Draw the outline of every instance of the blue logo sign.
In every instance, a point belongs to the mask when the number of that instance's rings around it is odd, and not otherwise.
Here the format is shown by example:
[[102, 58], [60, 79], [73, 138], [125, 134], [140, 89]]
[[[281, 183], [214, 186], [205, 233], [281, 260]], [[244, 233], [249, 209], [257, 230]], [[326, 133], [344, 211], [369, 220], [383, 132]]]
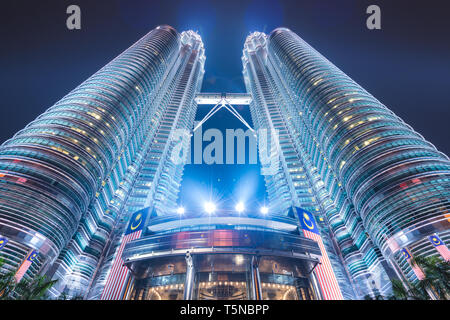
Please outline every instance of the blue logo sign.
[[431, 243], [436, 247], [437, 247], [444, 244], [440, 238], [436, 235], [433, 235], [428, 237]]
[[3, 237], [0, 237], [0, 250], [4, 248], [8, 241], [8, 239]]
[[29, 255], [27, 259], [28, 261], [33, 262], [37, 256], [38, 255], [38, 251], [37, 250], [33, 250]]
[[411, 254], [407, 248], [403, 248], [401, 252], [403, 254], [404, 258], [408, 260], [412, 258]]
[[313, 215], [309, 212], [301, 208], [295, 207], [302, 229], [315, 233], [319, 235], [320, 235], [320, 233], [316, 223]]
[[148, 211], [148, 208], [145, 208], [134, 213], [131, 217], [127, 228], [126, 235], [129, 234], [142, 230], [144, 226]]

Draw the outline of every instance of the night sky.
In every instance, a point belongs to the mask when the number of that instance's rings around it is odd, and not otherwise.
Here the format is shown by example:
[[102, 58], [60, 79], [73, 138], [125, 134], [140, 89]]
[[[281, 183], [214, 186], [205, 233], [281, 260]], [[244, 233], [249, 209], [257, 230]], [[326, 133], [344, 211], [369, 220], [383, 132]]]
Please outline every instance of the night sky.
[[[2, 1], [0, 37], [2, 42], [0, 53], [0, 141], [5, 141], [79, 84], [149, 31], [160, 24], [170, 24], [179, 31], [190, 29], [200, 32], [206, 49], [206, 71], [202, 92], [244, 92], [241, 58], [244, 40], [251, 31], [263, 31], [268, 33], [276, 27], [283, 26], [290, 28], [430, 141], [442, 152], [450, 155], [449, 132], [450, 105], [448, 96], [450, 87], [450, 22], [447, 1], [424, 1], [398, 0], [393, 1], [327, 0], [254, 1], [250, 0], [229, 1], [163, 1], [125, 0], [107, 1], [77, 0], [29, 1]], [[262, 203], [264, 196], [263, 180], [256, 165], [187, 165], [180, 200], [189, 206], [199, 199], [198, 195], [211, 193], [218, 199], [251, 200]], [[365, 25], [367, 16], [365, 10], [370, 3], [380, 5], [382, 13], [382, 30], [368, 30]], [[71, 31], [66, 28], [66, 7], [71, 4], [80, 5], [82, 13], [82, 29]], [[204, 127], [229, 128], [243, 127], [225, 111], [221, 112]], [[199, 107], [198, 120], [206, 113], [208, 107]], [[252, 121], [245, 108], [240, 108], [247, 120]]]

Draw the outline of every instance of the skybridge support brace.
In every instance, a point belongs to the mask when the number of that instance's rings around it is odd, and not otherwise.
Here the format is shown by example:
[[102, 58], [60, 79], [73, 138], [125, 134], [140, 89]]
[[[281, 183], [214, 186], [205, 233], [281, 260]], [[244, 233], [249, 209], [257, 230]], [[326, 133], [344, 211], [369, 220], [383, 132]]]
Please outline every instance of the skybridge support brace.
[[201, 93], [196, 96], [195, 100], [198, 105], [215, 105], [207, 114], [197, 125], [193, 130], [193, 133], [206, 122], [210, 118], [217, 112], [221, 109], [225, 108], [247, 127], [250, 130], [254, 133], [255, 131], [245, 120], [233, 106], [234, 105], [244, 105], [248, 106], [251, 101], [251, 97], [249, 94], [241, 93]]

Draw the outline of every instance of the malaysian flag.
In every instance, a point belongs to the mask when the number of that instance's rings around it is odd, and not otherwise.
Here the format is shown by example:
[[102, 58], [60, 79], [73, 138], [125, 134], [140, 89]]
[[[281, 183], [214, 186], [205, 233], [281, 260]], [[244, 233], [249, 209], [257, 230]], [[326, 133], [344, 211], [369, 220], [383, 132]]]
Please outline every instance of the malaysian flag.
[[449, 261], [450, 259], [450, 252], [449, 250], [443, 241], [435, 234], [428, 237], [430, 241], [436, 249], [444, 259], [445, 261]]
[[4, 237], [0, 236], [0, 250], [4, 248], [6, 245], [8, 241], [8, 239]]
[[124, 262], [122, 258], [122, 254], [125, 246], [127, 243], [140, 237], [144, 226], [148, 210], [148, 208], [141, 210], [134, 213], [131, 218], [116, 254], [115, 258], [107, 278], [106, 283], [100, 298], [102, 300], [120, 300], [122, 297], [122, 292], [128, 278], [129, 274], [128, 268], [124, 266]]
[[305, 237], [313, 240], [318, 243], [321, 253], [320, 263], [316, 266], [315, 270], [318, 281], [323, 294], [323, 300], [344, 300], [343, 296], [332, 268], [331, 263], [322, 240], [319, 230], [312, 214], [304, 209], [296, 208], [302, 229]]
[[26, 272], [33, 262], [37, 256], [38, 255], [38, 251], [36, 250], [31, 250], [17, 271], [14, 277], [16, 282], [18, 282], [22, 279]]
[[423, 280], [425, 277], [425, 275], [422, 270], [418, 265], [411, 262], [412, 258], [411, 252], [406, 248], [403, 248], [402, 251], [401, 251], [404, 257], [407, 261], [411, 267], [416, 276], [419, 280]]

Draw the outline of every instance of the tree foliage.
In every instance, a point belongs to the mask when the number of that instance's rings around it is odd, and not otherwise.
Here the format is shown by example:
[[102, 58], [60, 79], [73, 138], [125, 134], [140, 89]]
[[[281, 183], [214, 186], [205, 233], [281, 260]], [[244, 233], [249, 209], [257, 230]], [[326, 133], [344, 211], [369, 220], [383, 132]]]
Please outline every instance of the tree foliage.
[[417, 257], [412, 259], [411, 263], [420, 267], [425, 275], [424, 279], [413, 283], [407, 282], [407, 289], [399, 279], [391, 279], [392, 289], [392, 295], [388, 297], [379, 296], [375, 297], [365, 296], [366, 299], [377, 300], [381, 299], [396, 300], [429, 300], [433, 299], [446, 300], [450, 300], [450, 263], [443, 260], [436, 256], [434, 257]]
[[[39, 300], [48, 299], [47, 293], [50, 288], [58, 281], [56, 280], [49, 280], [44, 276], [36, 276], [30, 280], [23, 279], [16, 283], [15, 276], [15, 271], [10, 271], [4, 274], [0, 274], [0, 300]], [[4, 261], [0, 258], [0, 271], [4, 263]]]

